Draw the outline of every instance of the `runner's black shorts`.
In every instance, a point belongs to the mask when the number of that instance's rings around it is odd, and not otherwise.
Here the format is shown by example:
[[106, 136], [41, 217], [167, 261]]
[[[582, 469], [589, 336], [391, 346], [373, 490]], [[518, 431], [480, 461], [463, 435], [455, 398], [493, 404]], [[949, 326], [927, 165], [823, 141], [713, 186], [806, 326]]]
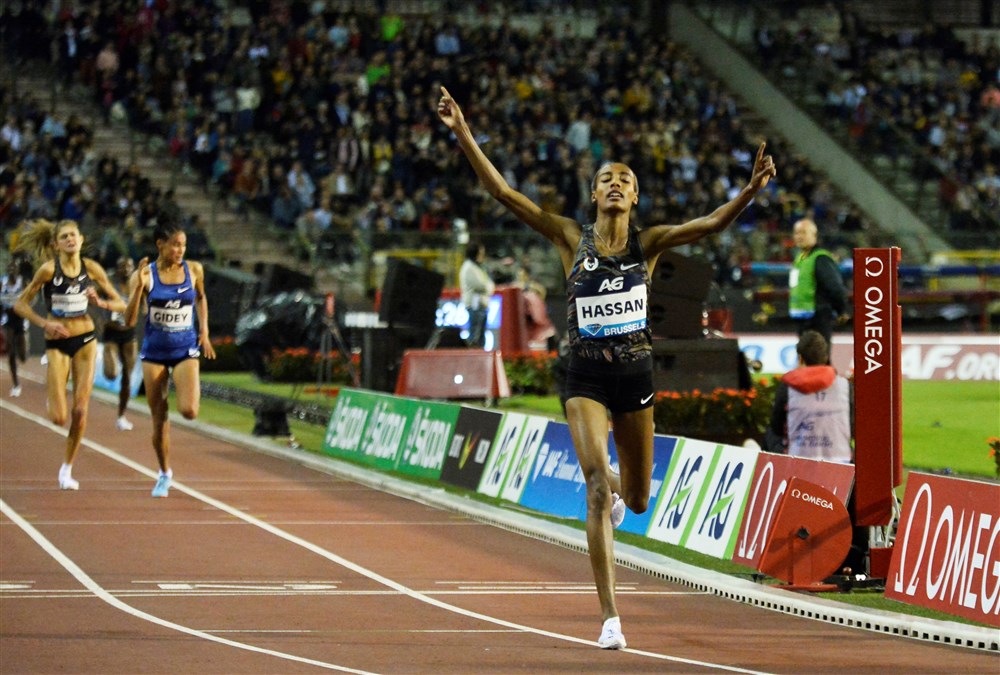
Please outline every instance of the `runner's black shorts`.
[[103, 333], [103, 342], [112, 342], [120, 346], [122, 346], [130, 342], [136, 341], [135, 328], [119, 329], [106, 326]]
[[567, 371], [564, 392], [564, 401], [579, 396], [602, 404], [612, 413], [625, 413], [638, 411], [653, 406], [655, 396], [653, 381], [652, 358], [626, 363], [612, 363], [597, 361], [571, 356]]

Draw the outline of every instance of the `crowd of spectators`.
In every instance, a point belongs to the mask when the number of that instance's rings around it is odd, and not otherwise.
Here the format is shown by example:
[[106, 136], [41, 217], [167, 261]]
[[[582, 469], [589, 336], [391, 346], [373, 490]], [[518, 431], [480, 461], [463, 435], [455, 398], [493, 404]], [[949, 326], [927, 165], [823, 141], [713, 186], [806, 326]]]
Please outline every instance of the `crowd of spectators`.
[[765, 20], [756, 30], [757, 56], [769, 71], [801, 81], [806, 78], [814, 88], [814, 96], [822, 101], [824, 122], [840, 124], [858, 144], [895, 160], [901, 155], [915, 158], [914, 173], [918, 182], [937, 181], [939, 198], [948, 216], [947, 228], [960, 233], [997, 233], [1000, 210], [1000, 49], [974, 32], [966, 44], [947, 25], [928, 23], [918, 28], [867, 25], [846, 3], [829, 3], [819, 7], [805, 7], [781, 20]]
[[[316, 243], [335, 234], [375, 242], [384, 234], [450, 232], [459, 218], [474, 232], [508, 232], [520, 228], [480, 187], [434, 112], [440, 84], [461, 103], [487, 152], [511, 184], [547, 209], [584, 221], [590, 218], [590, 179], [600, 162], [611, 159], [632, 165], [642, 185], [637, 215], [642, 222], [680, 222], [711, 210], [745, 182], [762, 131], [746, 129], [737, 101], [685, 51], [662, 36], [645, 34], [622, 7], [606, 7], [593, 37], [573, 34], [575, 3], [559, 0], [519, 4], [547, 9], [565, 25], [543, 20], [537, 32], [501, 24], [453, 22], [449, 15], [400, 15], [371, 4], [271, 0], [239, 4], [177, 0], [97, 0], [87, 3], [63, 2], [49, 24], [65, 82], [85, 84], [110, 118], [127, 119], [132, 126], [161, 137], [172, 155], [232, 197], [238, 207], [268, 213], [275, 225]], [[780, 175], [731, 230], [713, 241], [705, 252], [719, 265], [721, 281], [743, 280], [750, 261], [788, 260], [792, 253], [791, 222], [808, 215], [820, 225], [826, 246], [846, 252], [853, 245], [878, 245], [879, 231], [778, 138], [767, 138], [769, 152], [779, 159]], [[500, 2], [479, 11], [500, 12]], [[34, 25], [23, 12], [15, 19]], [[338, 255], [335, 235], [330, 255]]]
[[161, 191], [142, 175], [135, 165], [122, 166], [115, 160], [94, 150], [92, 131], [77, 118], [46, 111], [31, 94], [16, 95], [7, 88], [0, 88], [0, 108], [4, 113], [4, 122], [0, 130], [0, 237], [10, 245], [16, 243], [18, 227], [34, 217], [52, 220], [70, 219], [78, 222], [87, 240], [86, 254], [113, 270], [120, 256], [127, 255], [136, 260], [155, 251], [151, 237], [157, 223], [166, 220], [184, 223], [189, 232], [189, 248], [191, 255], [199, 258], [211, 255], [211, 250], [195, 218], [183, 214], [171, 190]]

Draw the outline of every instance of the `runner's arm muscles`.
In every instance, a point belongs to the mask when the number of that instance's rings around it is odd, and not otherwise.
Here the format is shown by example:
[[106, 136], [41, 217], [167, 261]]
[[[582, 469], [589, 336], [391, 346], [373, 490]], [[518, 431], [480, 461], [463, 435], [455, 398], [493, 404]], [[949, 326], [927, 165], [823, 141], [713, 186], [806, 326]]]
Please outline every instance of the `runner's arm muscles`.
[[54, 274], [54, 263], [46, 261], [38, 270], [32, 280], [21, 293], [14, 306], [15, 313], [31, 323], [44, 329], [48, 323], [48, 319], [34, 311], [32, 306], [38, 293], [52, 278]]

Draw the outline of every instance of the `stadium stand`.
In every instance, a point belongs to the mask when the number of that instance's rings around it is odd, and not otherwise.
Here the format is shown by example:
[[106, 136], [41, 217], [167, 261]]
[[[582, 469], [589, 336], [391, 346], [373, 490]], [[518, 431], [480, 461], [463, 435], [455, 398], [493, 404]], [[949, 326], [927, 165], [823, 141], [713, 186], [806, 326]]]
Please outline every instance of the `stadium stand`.
[[[720, 286], [748, 287], [774, 278], [753, 279], [755, 264], [787, 262], [794, 250], [788, 233], [793, 220], [809, 214], [819, 223], [826, 245], [846, 260], [853, 246], [905, 245], [909, 262], [922, 263], [948, 245], [917, 230], [901, 234], [896, 219], [864, 202], [818, 158], [801, 149], [816, 140], [848, 146], [833, 128], [813, 139], [786, 137], [790, 132], [755, 104], [753, 86], [735, 86], [668, 30], [645, 34], [650, 21], [677, 31], [659, 3], [639, 3], [636, 9], [583, 0], [523, 0], [471, 7], [439, 0], [292, 2], [151, 2], [132, 10], [114, 0], [70, 5], [52, 15], [33, 14], [32, 5], [7, 6], [2, 37], [11, 64], [51, 63], [46, 79], [22, 79], [22, 85], [92, 119], [95, 144], [107, 143], [121, 166], [136, 165], [162, 193], [172, 188], [177, 203], [198, 216], [221, 263], [246, 269], [280, 262], [316, 276], [319, 289], [350, 280], [355, 297], [364, 297], [379, 280], [378, 269], [400, 248], [449, 265], [457, 237], [469, 230], [481, 236], [496, 259], [531, 260], [541, 283], [556, 289], [562, 282], [535, 235], [525, 231], [481, 190], [433, 112], [437, 86], [444, 83], [464, 106], [489, 154], [511, 183], [547, 208], [586, 220], [590, 178], [600, 160], [612, 158], [632, 164], [644, 185], [637, 215], [645, 222], [680, 222], [719, 203], [745, 176], [752, 150], [763, 137], [780, 163], [780, 177], [732, 229], [692, 252], [715, 263]], [[753, 46], [775, 15], [761, 10], [734, 17], [724, 3], [708, 3], [707, 19], [734, 44]], [[850, 149], [877, 149], [890, 168], [927, 166], [909, 153], [915, 147], [872, 123]], [[780, 76], [788, 58], [819, 59], [815, 35], [794, 33], [784, 48], [758, 62], [761, 72]], [[943, 185], [909, 182], [916, 204], [899, 188], [900, 199], [936, 225], [946, 217], [926, 196]], [[822, 4], [805, 1], [798, 24], [827, 28]], [[946, 228], [945, 236], [982, 224], [978, 215]], [[24, 36], [52, 43], [54, 59]], [[881, 174], [876, 164], [863, 182], [873, 185]], [[812, 91], [822, 72], [815, 77], [783, 78], [808, 82]], [[996, 177], [983, 167], [982, 183], [991, 186]], [[738, 28], [720, 31], [720, 16]], [[976, 181], [955, 192], [970, 197]], [[834, 37], [849, 35], [842, 18]]]
[[[746, 130], [740, 104], [686, 52], [662, 39], [649, 41], [641, 58], [618, 49], [626, 42], [643, 45], [636, 23], [626, 16], [594, 14], [591, 3], [521, 3], [521, 7], [550, 8], [558, 21], [495, 25], [496, 16], [462, 14], [450, 25], [433, 13], [440, 3], [388, 3], [386, 14], [348, 2], [306, 6], [301, 3], [245, 3], [223, 11], [202, 3], [188, 14], [167, 3], [160, 13], [155, 3], [133, 15], [109, 16], [116, 3], [100, 2], [95, 12], [59, 15], [48, 26], [57, 43], [66, 25], [89, 37], [79, 59], [57, 61], [62, 81], [86, 85], [109, 119], [123, 116], [134, 130], [151, 136], [186, 168], [231, 198], [243, 214], [254, 208], [273, 219], [317, 252], [349, 263], [359, 250], [381, 249], [391, 242], [447, 246], [456, 217], [506, 243], [516, 225], [501, 217], [456, 156], [429, 102], [438, 83], [447, 83], [455, 95], [469, 99], [474, 115], [490, 111], [480, 126], [491, 135], [497, 161], [520, 189], [549, 207], [586, 219], [586, 181], [598, 162], [610, 156], [632, 162], [648, 187], [639, 211], [644, 219], [680, 221], [703, 211], [737, 183], [761, 129]], [[769, 258], [788, 256], [782, 224], [816, 204], [840, 216], [850, 211], [800, 158], [783, 151], [780, 138], [769, 134], [772, 151], [784, 157], [782, 186], [746, 220], [745, 229], [764, 229], [768, 242], [752, 244]], [[749, 232], [709, 253], [721, 262], [751, 256]], [[592, 26], [591, 34], [575, 34], [576, 25]], [[847, 232], [843, 243], [853, 242], [856, 233]], [[500, 249], [495, 254], [522, 253]]]
[[21, 222], [35, 218], [78, 220], [88, 237], [90, 254], [107, 268], [114, 268], [120, 255], [128, 255], [136, 259], [154, 250], [151, 234], [158, 221], [170, 220], [183, 222], [189, 234], [189, 250], [194, 258], [211, 258], [214, 254], [195, 217], [181, 213], [171, 190], [162, 191], [143, 176], [135, 164], [123, 166], [114, 158], [100, 152], [94, 143], [93, 130], [74, 115], [66, 117], [57, 112], [46, 112], [34, 96], [4, 91], [2, 97], [6, 121], [0, 131], [0, 190], [0, 231], [10, 232], [13, 241]]
[[[977, 30], [978, 25], [998, 25], [1000, 16], [985, 15], [989, 3], [953, 1], [935, 9], [928, 22], [905, 11], [904, 3], [798, 3], [792, 9], [779, 3], [752, 3], [754, 11], [746, 11], [745, 3], [717, 3], [701, 13], [756, 61], [768, 78], [813, 116], [844, 147], [863, 160], [867, 167], [956, 248], [1000, 248], [1000, 89], [1000, 40], [996, 30]], [[738, 14], [745, 18], [744, 25], [731, 21]]]

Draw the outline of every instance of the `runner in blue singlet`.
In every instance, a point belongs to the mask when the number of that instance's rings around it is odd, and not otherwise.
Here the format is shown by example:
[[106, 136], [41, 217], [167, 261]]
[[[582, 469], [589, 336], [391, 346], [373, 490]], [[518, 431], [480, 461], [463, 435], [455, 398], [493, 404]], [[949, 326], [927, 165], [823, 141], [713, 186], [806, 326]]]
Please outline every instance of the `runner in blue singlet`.
[[[631, 208], [639, 201], [636, 175], [625, 163], [602, 164], [593, 180], [591, 198], [598, 214], [593, 225], [583, 225], [561, 215], [546, 212], [510, 186], [479, 147], [459, 107], [444, 87], [437, 108], [440, 119], [456, 135], [459, 145], [486, 190], [517, 217], [552, 242], [559, 253], [567, 279], [570, 355], [566, 387], [566, 416], [587, 488], [587, 531], [589, 552], [604, 621], [598, 645], [609, 650], [626, 647], [614, 595], [613, 528], [624, 516], [624, 506], [639, 514], [648, 507], [653, 451], [653, 398], [651, 340], [646, 313], [649, 279], [663, 251], [726, 229], [776, 173], [773, 161], [760, 144], [748, 185], [733, 199], [706, 216], [675, 226], [662, 224], [635, 231], [629, 224]], [[619, 458], [620, 476], [611, 472], [608, 453], [609, 413]]]
[[204, 289], [204, 271], [201, 263], [183, 260], [186, 249], [186, 235], [178, 224], [164, 223], [155, 228], [154, 238], [158, 251], [157, 260], [151, 264], [143, 257], [130, 282], [130, 296], [124, 324], [134, 326], [142, 305], [147, 313], [143, 343], [140, 352], [146, 396], [151, 413], [153, 428], [153, 443], [159, 466], [159, 475], [152, 492], [153, 497], [167, 497], [173, 473], [170, 464], [170, 446], [168, 408], [169, 382], [172, 374], [179, 412], [187, 419], [197, 418], [200, 402], [200, 378], [199, 357], [216, 358], [209, 336], [207, 300]]

